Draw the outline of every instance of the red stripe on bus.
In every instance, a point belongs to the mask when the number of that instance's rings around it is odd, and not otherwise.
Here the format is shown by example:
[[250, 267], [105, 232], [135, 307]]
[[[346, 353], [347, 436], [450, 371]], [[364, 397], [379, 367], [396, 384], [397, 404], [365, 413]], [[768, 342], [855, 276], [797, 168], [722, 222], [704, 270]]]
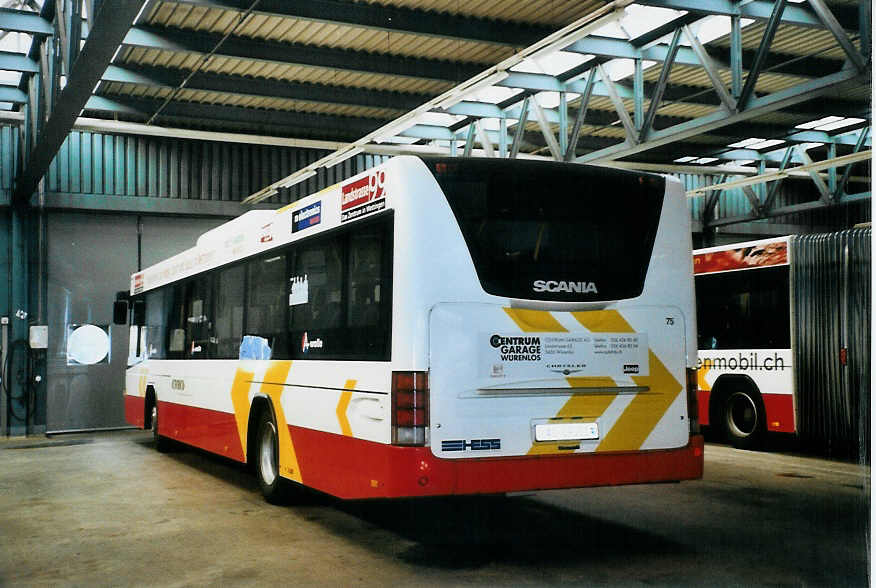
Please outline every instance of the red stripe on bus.
[[158, 405], [159, 417], [159, 433], [182, 442], [241, 462], [245, 461], [234, 414], [167, 402], [159, 401]]
[[793, 394], [764, 394], [762, 395], [766, 417], [767, 427], [769, 431], [792, 433], [796, 432], [794, 415]]
[[697, 389], [698, 416], [699, 424], [703, 426], [707, 426], [710, 424], [709, 413], [710, 390]]
[[133, 426], [140, 428], [144, 428], [145, 406], [145, 397], [135, 396], [124, 394], [124, 409], [126, 422]]
[[558, 488], [566, 488], [694, 479], [702, 478], [703, 468], [703, 441], [701, 436], [692, 437], [689, 446], [680, 449], [610, 454], [581, 454], [554, 456], [526, 456], [499, 458], [437, 459], [428, 448], [391, 446], [298, 427], [289, 426], [304, 478], [309, 486], [344, 499], [383, 498], [461, 494], [484, 494]]

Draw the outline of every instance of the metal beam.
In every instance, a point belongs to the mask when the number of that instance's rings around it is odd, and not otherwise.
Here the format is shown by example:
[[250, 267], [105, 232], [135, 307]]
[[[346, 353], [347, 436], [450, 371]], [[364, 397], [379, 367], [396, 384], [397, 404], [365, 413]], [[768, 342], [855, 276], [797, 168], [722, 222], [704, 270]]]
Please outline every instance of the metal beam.
[[[442, 60], [406, 57], [389, 54], [382, 54], [297, 44], [292, 44], [234, 37], [228, 37], [214, 54], [219, 57], [227, 57], [284, 64], [293, 64], [330, 69], [458, 82], [475, 76], [483, 70], [483, 66], [479, 64], [458, 63]], [[124, 38], [124, 45], [154, 49], [205, 54], [215, 49], [224, 36], [217, 34], [139, 26], [132, 28]]]
[[662, 102], [664, 93], [668, 83], [670, 72], [679, 48], [682, 30], [677, 28], [670, 43], [666, 59], [663, 64], [657, 83], [651, 95], [650, 104], [639, 133], [639, 141], [641, 142], [645, 140], [651, 129], [658, 110]]
[[570, 161], [574, 158], [579, 141], [580, 131], [586, 116], [591, 98], [596, 76], [596, 72], [591, 72], [588, 77], [584, 92], [581, 96], [579, 107], [571, 133], [568, 147], [564, 155], [564, 161]]
[[[408, 111], [428, 101], [433, 96], [424, 94], [411, 94], [389, 91], [284, 81], [202, 72], [198, 72], [189, 79], [185, 87], [193, 90], [261, 97], [284, 98], [305, 102], [343, 104]], [[103, 81], [169, 88], [177, 88], [188, 77], [188, 71], [150, 66], [128, 64], [124, 66], [110, 65], [102, 76]]]
[[[738, 2], [734, 0], [636, 0], [636, 4], [686, 11], [704, 16], [713, 15], [733, 16], [764, 21], [770, 18], [774, 4], [772, 0], [752, 0], [745, 2]], [[801, 4], [788, 6], [782, 17], [782, 23], [797, 26], [813, 28], [823, 28], [823, 24], [816, 14]], [[857, 8], [850, 6], [843, 7], [835, 6], [834, 13], [842, 27], [847, 30], [857, 32]]]
[[[853, 164], [847, 165], [839, 182], [834, 196], [837, 201], [843, 196], [845, 189], [848, 182]], [[865, 145], [870, 134], [870, 127], [868, 126], [861, 130], [860, 134], [853, 151], [855, 153], [859, 152], [863, 147]]]
[[[99, 212], [110, 212], [136, 214], [148, 214], [219, 217], [235, 217], [241, 215], [241, 203], [236, 201], [216, 201], [193, 199], [180, 199], [137, 196], [94, 195], [75, 193], [46, 192], [45, 208], [49, 210], [65, 210]], [[262, 204], [255, 207], [262, 209], [275, 209], [277, 204]]]
[[559, 161], [563, 161], [563, 152], [553, 133], [547, 120], [543, 109], [536, 99], [531, 102], [532, 108], [536, 116], [536, 119], [549, 149], [554, 160]]
[[116, 0], [104, 3], [93, 19], [93, 26], [77, 60], [73, 64], [65, 87], [60, 92], [57, 103], [29, 155], [23, 171], [16, 181], [14, 198], [19, 201], [28, 200], [69, 132], [104, 70], [109, 63], [133, 21], [142, 7], [144, 0]]
[[[376, 119], [352, 117], [343, 117], [301, 112], [255, 109], [243, 107], [191, 102], [176, 101], [166, 104], [159, 118], [181, 118], [218, 121], [271, 126], [284, 126], [326, 134], [332, 132], [344, 137], [371, 132], [387, 122], [385, 119]], [[124, 96], [94, 96], [85, 104], [85, 110], [131, 114], [142, 118], [150, 116], [162, 103], [159, 99], [139, 98]]]
[[[821, 196], [821, 199], [826, 203], [831, 201], [832, 195], [827, 185], [814, 168], [807, 170], [816, 186]], [[796, 147], [797, 154], [804, 163], [804, 167], [814, 166], [814, 162], [809, 156], [803, 148]]]
[[41, 17], [38, 13], [7, 8], [0, 8], [0, 28], [5, 32], [16, 32], [44, 36], [53, 34], [54, 30], [50, 22]]
[[609, 76], [603, 67], [599, 65], [597, 70], [603, 83], [608, 91], [610, 99], [615, 109], [624, 128], [627, 142], [631, 145], [637, 144], [638, 140], [635, 126], [620, 97], [614, 83]]
[[759, 76], [765, 60], [766, 55], [768, 54], [785, 6], [787, 0], [776, 0], [772, 15], [768, 21], [762, 36], [754, 61], [749, 69], [749, 72], [736, 104], [739, 109], [744, 109], [751, 98], [754, 94], [755, 85]]
[[39, 66], [37, 62], [23, 54], [14, 52], [0, 51], [0, 70], [5, 70], [29, 73], [39, 73]]
[[621, 144], [580, 157], [575, 160], [583, 163], [601, 160], [614, 160], [646, 151], [651, 149], [755, 118], [764, 114], [776, 111], [791, 105], [807, 101], [827, 93], [841, 93], [846, 85], [870, 84], [869, 76], [852, 71], [842, 71], [819, 79], [797, 85], [765, 96], [752, 99], [747, 110], [731, 114], [721, 111], [697, 118], [681, 124], [654, 132], [647, 142], [632, 146]]
[[[261, 0], [256, 7], [255, 13], [332, 24], [339, 24], [384, 31], [515, 46], [527, 46], [553, 33], [555, 28], [542, 25], [482, 18], [432, 10], [420, 10], [385, 4], [357, 3], [335, 0]], [[177, 4], [187, 4], [245, 11], [252, 5], [252, 0], [177, 0]]]
[[710, 80], [715, 91], [726, 109], [732, 112], [736, 110], [737, 105], [736, 101], [726, 89], [714, 63], [705, 48], [697, 37], [689, 27], [685, 25], [682, 30], [692, 47], [700, 61], [702, 66]]
[[849, 59], [855, 66], [858, 70], [862, 71], [866, 69], [867, 65], [865, 57], [856, 49], [829, 7], [821, 0], [809, 0], [809, 4], [816, 13], [823, 24], [833, 35]]
[[16, 86], [3, 84], [5, 85], [0, 85], [0, 102], [7, 102], [15, 104], [23, 104], [27, 102], [27, 95]]
[[531, 97], [527, 95], [522, 102], [520, 115], [515, 132], [510, 153], [508, 158], [515, 159], [518, 155], [528, 116], [529, 108]]

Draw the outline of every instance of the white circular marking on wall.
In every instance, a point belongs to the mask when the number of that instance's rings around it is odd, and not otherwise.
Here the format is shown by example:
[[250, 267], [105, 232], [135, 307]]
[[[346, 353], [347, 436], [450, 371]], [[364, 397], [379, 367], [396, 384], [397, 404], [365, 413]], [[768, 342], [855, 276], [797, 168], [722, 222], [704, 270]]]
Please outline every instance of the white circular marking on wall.
[[67, 352], [68, 361], [72, 360], [79, 364], [90, 365], [95, 364], [103, 360], [109, 352], [109, 337], [107, 332], [98, 326], [86, 324], [78, 327], [71, 333], [68, 339]]

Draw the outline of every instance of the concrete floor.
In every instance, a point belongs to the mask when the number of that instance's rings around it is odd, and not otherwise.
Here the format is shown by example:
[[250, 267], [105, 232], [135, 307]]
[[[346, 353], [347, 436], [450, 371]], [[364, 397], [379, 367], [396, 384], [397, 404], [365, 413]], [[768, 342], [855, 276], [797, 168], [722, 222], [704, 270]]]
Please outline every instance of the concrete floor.
[[150, 448], [147, 432], [118, 432], [44, 440], [0, 441], [0, 585], [255, 585], [278, 584], [332, 585], [445, 584], [502, 585], [574, 583], [584, 585], [746, 585], [867, 586], [870, 469], [843, 463], [779, 454], [744, 452], [717, 445], [707, 445], [705, 479], [680, 484], [542, 492], [524, 496], [413, 501], [345, 503], [313, 496], [299, 503], [276, 508], [263, 502], [254, 479], [241, 467], [189, 449], [163, 455]]

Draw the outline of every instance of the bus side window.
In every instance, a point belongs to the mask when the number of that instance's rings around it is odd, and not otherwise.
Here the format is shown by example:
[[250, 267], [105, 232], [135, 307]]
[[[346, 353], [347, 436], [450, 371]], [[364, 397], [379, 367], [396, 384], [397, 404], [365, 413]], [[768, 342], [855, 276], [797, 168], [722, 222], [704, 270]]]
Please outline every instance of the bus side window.
[[185, 351], [186, 357], [196, 359], [210, 358], [215, 356], [212, 315], [212, 300], [211, 275], [202, 275], [187, 284], [186, 293]]
[[280, 254], [254, 260], [248, 263], [247, 310], [244, 334], [262, 337], [268, 341], [272, 351], [271, 357], [279, 360], [288, 356], [285, 322], [287, 302], [286, 297], [286, 269], [285, 254]]
[[223, 359], [236, 359], [239, 354], [239, 349], [243, 333], [244, 301], [244, 279], [245, 265], [240, 265], [223, 270], [216, 277], [215, 337], [217, 341], [216, 352], [216, 357]]

